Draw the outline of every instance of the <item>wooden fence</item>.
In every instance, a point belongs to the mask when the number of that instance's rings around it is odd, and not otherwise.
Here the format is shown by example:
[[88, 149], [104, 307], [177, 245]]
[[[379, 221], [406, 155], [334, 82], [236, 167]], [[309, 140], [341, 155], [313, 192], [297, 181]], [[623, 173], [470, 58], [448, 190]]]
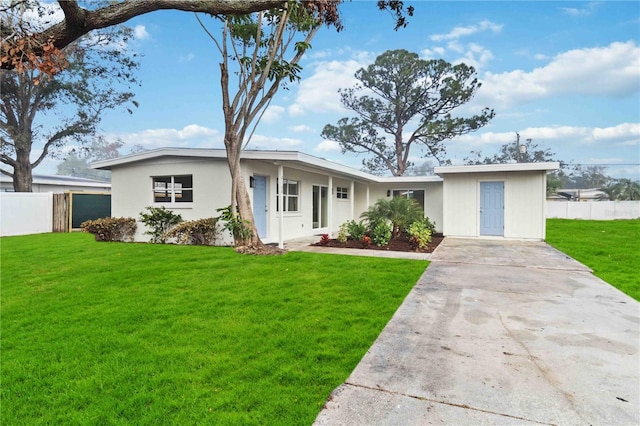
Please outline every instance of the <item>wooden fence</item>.
[[53, 194], [53, 232], [69, 232], [69, 209], [70, 193], [60, 193], [58, 194]]

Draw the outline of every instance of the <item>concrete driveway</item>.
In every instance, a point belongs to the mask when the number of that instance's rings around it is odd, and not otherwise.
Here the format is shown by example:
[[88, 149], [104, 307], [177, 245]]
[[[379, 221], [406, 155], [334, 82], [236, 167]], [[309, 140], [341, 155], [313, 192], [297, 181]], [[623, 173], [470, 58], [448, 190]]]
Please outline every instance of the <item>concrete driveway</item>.
[[317, 425], [535, 424], [574, 425], [640, 425], [640, 304], [591, 274], [589, 269], [546, 244], [492, 240], [468, 240], [447, 238], [431, 257], [431, 264], [346, 382], [334, 391], [315, 421]]

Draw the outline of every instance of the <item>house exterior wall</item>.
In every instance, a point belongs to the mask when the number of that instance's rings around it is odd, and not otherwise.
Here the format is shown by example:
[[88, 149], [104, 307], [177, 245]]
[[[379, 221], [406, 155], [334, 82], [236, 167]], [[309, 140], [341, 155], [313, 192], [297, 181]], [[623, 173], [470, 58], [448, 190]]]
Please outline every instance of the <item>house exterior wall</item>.
[[[137, 163], [123, 165], [112, 170], [112, 217], [130, 217], [138, 219], [140, 214], [148, 206], [160, 207], [164, 206], [181, 215], [184, 220], [193, 220], [210, 217], [218, 216], [216, 209], [230, 205], [231, 181], [229, 171], [225, 160], [168, 157]], [[152, 176], [193, 175], [193, 203], [155, 203], [152, 188]], [[135, 236], [136, 241], [148, 241], [150, 236], [143, 234], [147, 229], [140, 222]]]
[[546, 173], [539, 171], [526, 172], [520, 171], [513, 172], [454, 174], [446, 174], [444, 178], [443, 191], [443, 231], [445, 236], [456, 237], [480, 237], [480, 182], [504, 181], [504, 238], [543, 240], [545, 236], [546, 188]]
[[[432, 182], [426, 183], [423, 182], [419, 183], [378, 183], [370, 185], [370, 204], [373, 205], [379, 199], [388, 199], [387, 191], [402, 190], [424, 190], [425, 198], [423, 207], [425, 216], [430, 218], [430, 220], [435, 221], [437, 232], [443, 232], [443, 199], [442, 195], [443, 187], [443, 182]], [[362, 211], [366, 211], [365, 207]]]

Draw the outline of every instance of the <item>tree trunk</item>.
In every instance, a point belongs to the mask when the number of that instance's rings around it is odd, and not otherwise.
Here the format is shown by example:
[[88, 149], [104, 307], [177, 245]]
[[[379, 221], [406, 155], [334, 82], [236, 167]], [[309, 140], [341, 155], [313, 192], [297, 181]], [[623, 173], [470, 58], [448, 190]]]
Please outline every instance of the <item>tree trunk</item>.
[[225, 146], [227, 154], [227, 159], [232, 181], [231, 206], [231, 212], [233, 216], [238, 216], [248, 226], [251, 231], [251, 236], [247, 239], [237, 238], [234, 234], [234, 243], [236, 247], [241, 246], [249, 246], [255, 249], [259, 249], [265, 247], [260, 238], [255, 223], [250, 200], [240, 165], [240, 147], [241, 141], [233, 135], [228, 135], [225, 139]]
[[21, 150], [16, 150], [16, 162], [13, 173], [13, 186], [15, 192], [32, 192], [32, 168], [28, 152]]

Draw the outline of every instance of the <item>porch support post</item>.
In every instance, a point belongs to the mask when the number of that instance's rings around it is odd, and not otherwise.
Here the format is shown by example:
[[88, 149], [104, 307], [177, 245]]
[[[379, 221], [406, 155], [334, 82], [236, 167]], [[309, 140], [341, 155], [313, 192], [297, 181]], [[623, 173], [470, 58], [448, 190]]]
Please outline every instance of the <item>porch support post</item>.
[[369, 183], [367, 183], [366, 190], [366, 208], [368, 209], [370, 206], [370, 190]]
[[333, 179], [331, 175], [328, 178], [328, 198], [327, 202], [328, 220], [328, 232], [330, 237], [332, 236], [333, 212]]
[[283, 174], [283, 166], [279, 164], [278, 169], [278, 195], [279, 217], [279, 223], [278, 242], [279, 240], [278, 246], [280, 249], [284, 249], [283, 233], [284, 225], [284, 212], [283, 181], [284, 181]]
[[354, 213], [355, 215], [355, 210], [354, 206], [355, 200], [355, 190], [354, 192], [355, 184], [353, 180], [352, 179], [349, 192], [350, 206], [350, 214], [351, 220], [355, 220]]

